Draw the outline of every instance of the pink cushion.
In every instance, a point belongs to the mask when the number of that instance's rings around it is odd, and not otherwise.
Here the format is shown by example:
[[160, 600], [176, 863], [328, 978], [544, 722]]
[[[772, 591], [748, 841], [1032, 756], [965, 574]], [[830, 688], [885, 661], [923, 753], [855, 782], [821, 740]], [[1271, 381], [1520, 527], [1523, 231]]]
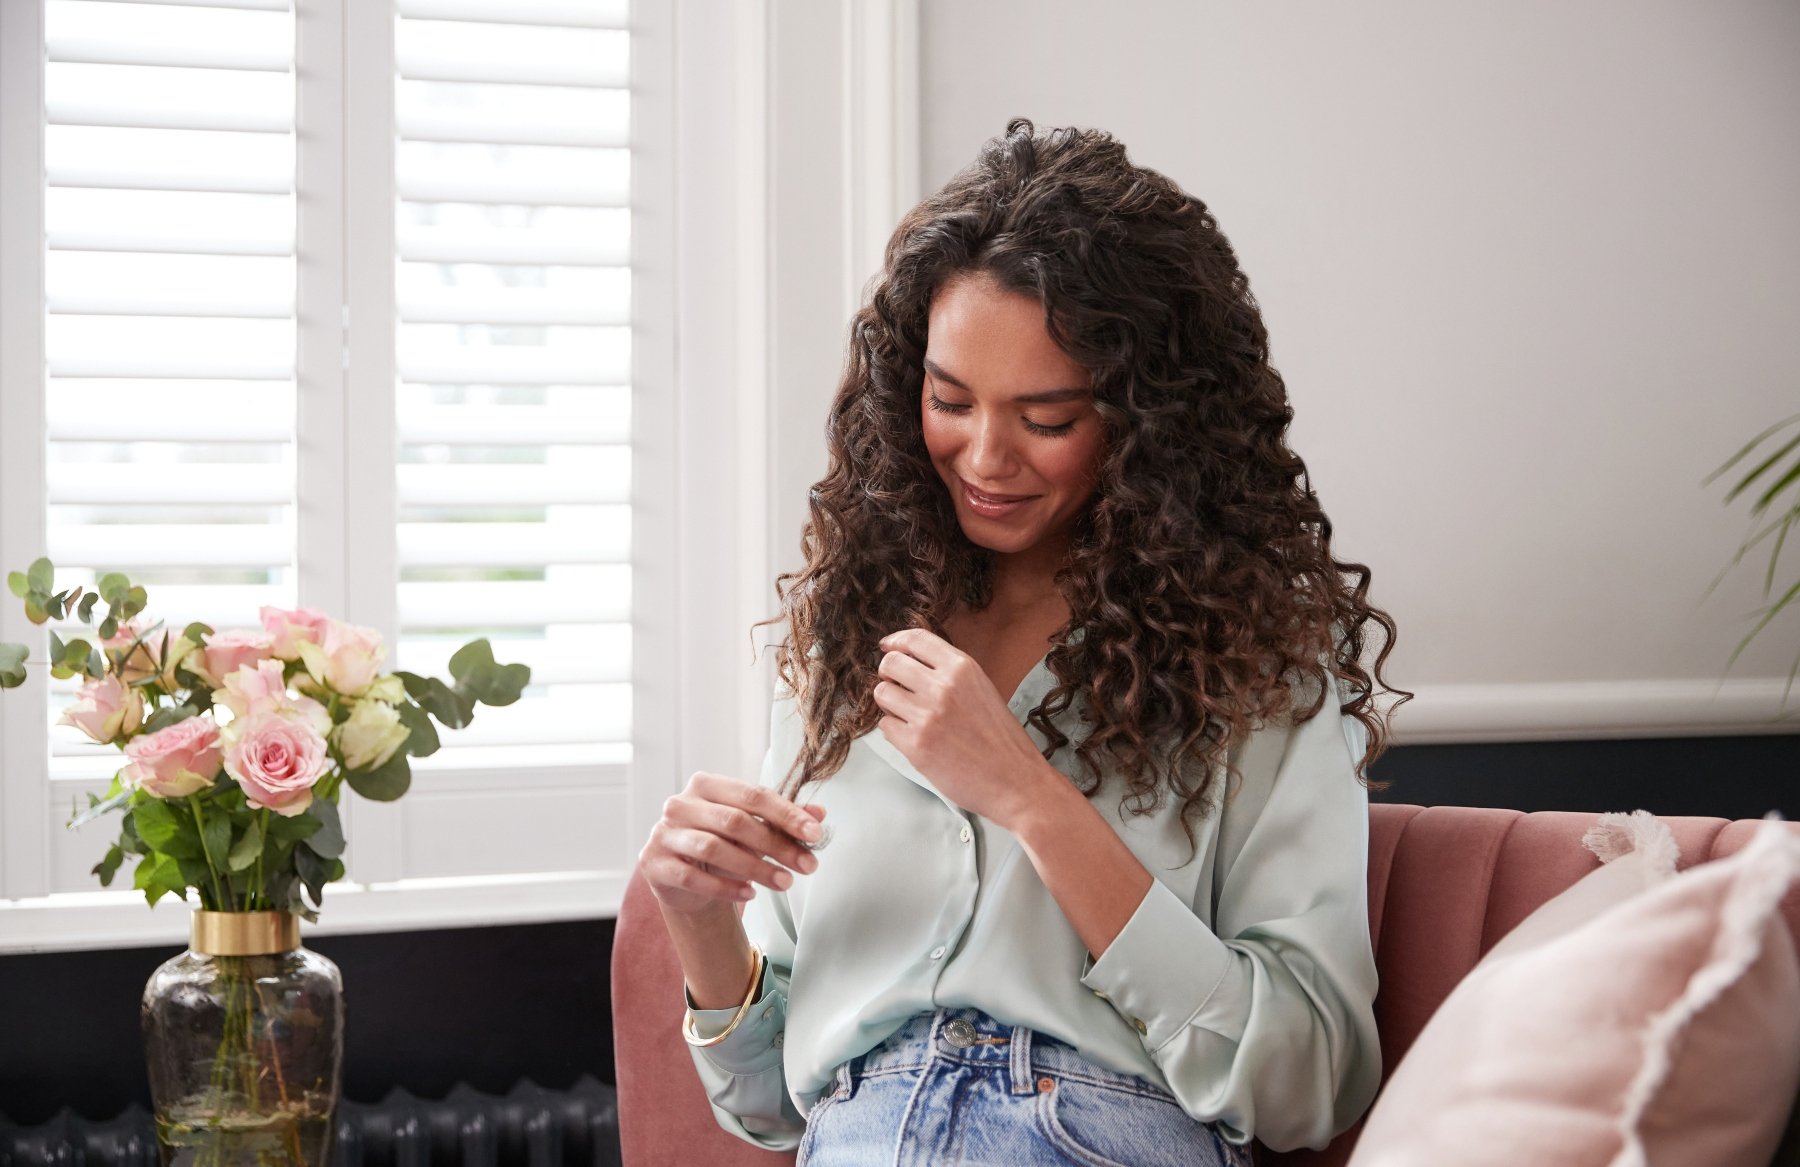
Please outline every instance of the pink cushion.
[[[1388, 1080], [1351, 1158], [1351, 1167], [1424, 1167], [1450, 1162], [1471, 1167], [1527, 1162], [1554, 1167], [1644, 1167], [1645, 1163], [1767, 1167], [1800, 1080], [1800, 967], [1779, 915], [1780, 900], [1800, 876], [1800, 838], [1774, 823], [1739, 853], [1675, 876], [1675, 847], [1667, 829], [1645, 815], [1635, 824], [1640, 848], [1579, 881], [1514, 927], [1456, 987]], [[1660, 842], [1668, 852], [1659, 865], [1652, 852]]]

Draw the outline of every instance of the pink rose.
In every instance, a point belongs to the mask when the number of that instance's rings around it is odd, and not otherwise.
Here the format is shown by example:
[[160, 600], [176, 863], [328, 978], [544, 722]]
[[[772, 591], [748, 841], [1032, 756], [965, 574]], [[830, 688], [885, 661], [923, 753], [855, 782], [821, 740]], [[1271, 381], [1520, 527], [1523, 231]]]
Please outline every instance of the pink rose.
[[222, 753], [219, 729], [210, 716], [204, 713], [131, 740], [123, 751], [131, 760], [122, 774], [128, 785], [159, 797], [180, 798], [210, 787], [221, 765]]
[[388, 652], [376, 629], [354, 626], [333, 620], [328, 622], [319, 644], [301, 643], [299, 650], [307, 671], [315, 682], [345, 696], [354, 697], [362, 695], [380, 674]]
[[275, 709], [233, 722], [225, 730], [224, 767], [245, 793], [249, 807], [256, 809], [268, 808], [285, 817], [297, 816], [311, 806], [312, 788], [332, 764], [324, 736], [305, 716], [296, 710]]
[[203, 637], [204, 649], [188, 662], [187, 668], [203, 678], [211, 688], [220, 689], [225, 679], [242, 667], [255, 665], [273, 655], [274, 637], [266, 631], [231, 629]]
[[64, 712], [58, 723], [75, 727], [95, 742], [109, 744], [122, 735], [133, 734], [141, 726], [144, 706], [141, 694], [130, 688], [116, 676], [109, 674], [100, 678], [91, 678], [82, 684], [75, 701]]
[[272, 639], [271, 653], [280, 660], [291, 661], [300, 656], [299, 645], [303, 643], [319, 643], [330, 620], [326, 614], [316, 609], [303, 607], [292, 610], [284, 610], [265, 605], [259, 610], [263, 626]]
[[232, 725], [267, 713], [284, 711], [296, 713], [323, 734], [330, 728], [330, 715], [323, 705], [309, 697], [291, 695], [287, 692], [282, 661], [264, 658], [251, 666], [245, 666], [227, 675], [214, 695], [214, 703], [230, 710], [233, 715]]

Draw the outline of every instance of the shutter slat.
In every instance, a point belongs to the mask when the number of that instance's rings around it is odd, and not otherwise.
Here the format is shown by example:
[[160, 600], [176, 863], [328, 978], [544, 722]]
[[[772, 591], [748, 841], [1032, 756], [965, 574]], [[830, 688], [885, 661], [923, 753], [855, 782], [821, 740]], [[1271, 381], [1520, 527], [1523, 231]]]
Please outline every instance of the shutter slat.
[[226, 173], [162, 174], [148, 171], [69, 166], [45, 168], [47, 185], [52, 187], [200, 193], [287, 195], [293, 193], [293, 183], [290, 177]]
[[293, 240], [231, 240], [198, 236], [156, 235], [151, 234], [54, 231], [46, 234], [47, 248], [52, 251], [76, 251], [178, 255], [256, 256], [292, 256]]
[[124, 3], [162, 5], [176, 5], [187, 7], [228, 9], [254, 11], [287, 12], [291, 6], [288, 0], [111, 0], [115, 3]]
[[467, 346], [462, 352], [426, 353], [415, 350], [401, 352], [398, 368], [402, 381], [447, 385], [577, 385], [614, 386], [628, 383], [629, 370], [617, 361], [604, 368], [597, 360], [566, 357], [516, 345], [516, 351], [504, 351], [511, 346]]
[[159, 298], [151, 293], [128, 297], [93, 294], [52, 296], [47, 299], [48, 311], [55, 314], [72, 315], [165, 317], [199, 317], [223, 319], [288, 319], [294, 314], [291, 294], [286, 300], [257, 300], [249, 297], [183, 300], [171, 295]]
[[580, 412], [540, 407], [453, 406], [449, 407], [420, 407], [403, 413], [400, 423], [400, 442], [405, 445], [492, 445], [499, 446], [590, 445], [616, 445], [630, 439], [628, 418], [597, 409]]
[[628, 27], [628, 4], [623, 0], [397, 0], [397, 12], [401, 17], [420, 19], [501, 22], [518, 25], [549, 25], [563, 27], [622, 29]]
[[523, 230], [487, 232], [415, 227], [401, 229], [398, 234], [399, 258], [405, 262], [466, 263], [517, 265], [626, 266], [631, 261], [628, 235], [615, 240], [571, 239], [560, 233]]
[[148, 66], [175, 68], [221, 69], [285, 73], [289, 71], [289, 57], [276, 52], [260, 52], [238, 48], [212, 48], [204, 46], [168, 46], [80, 37], [47, 38], [47, 60], [53, 63]]
[[627, 562], [630, 550], [629, 507], [617, 506], [595, 507], [601, 521], [580, 524], [460, 523], [400, 523], [397, 527], [398, 562], [404, 567], [533, 567], [548, 564], [609, 564]]
[[569, 147], [628, 148], [630, 140], [629, 127], [574, 124], [557, 126], [495, 118], [484, 119], [458, 118], [451, 114], [402, 113], [397, 120], [399, 136], [405, 140], [438, 142]]
[[621, 208], [629, 205], [629, 191], [625, 181], [616, 181], [601, 187], [578, 183], [523, 182], [500, 179], [483, 181], [471, 180], [447, 172], [440, 175], [401, 175], [396, 182], [401, 199], [416, 202], [452, 202], [497, 205], [553, 206]]
[[221, 109], [207, 111], [191, 110], [125, 109], [106, 103], [87, 103], [64, 99], [46, 101], [46, 120], [53, 125], [122, 128], [146, 128], [228, 132], [287, 133], [291, 128], [291, 116], [279, 112]]
[[128, 499], [131, 504], [180, 504], [283, 505], [292, 501], [294, 484], [292, 470], [278, 464], [184, 464], [176, 475], [165, 466], [71, 463], [52, 463], [47, 470], [49, 504], [116, 504]]
[[[631, 625], [621, 624], [558, 627], [552, 639], [491, 638], [496, 660], [526, 664], [531, 670], [531, 685], [615, 683], [628, 683], [630, 678]], [[451, 637], [434, 640], [402, 637], [396, 656], [402, 669], [428, 676], [449, 677], [449, 659], [463, 644], [459, 638]]]
[[507, 505], [530, 504], [620, 504], [630, 501], [630, 450], [628, 446], [598, 448], [583, 454], [591, 469], [576, 476], [565, 469], [540, 466], [401, 465], [396, 469], [399, 500], [403, 506]]
[[48, 537], [49, 557], [61, 567], [131, 571], [146, 568], [278, 568], [292, 562], [292, 532], [260, 525], [139, 524], [52, 528]]
[[431, 295], [401, 296], [398, 307], [400, 319], [408, 323], [464, 323], [498, 325], [558, 325], [628, 327], [632, 321], [629, 299], [608, 303], [575, 299], [566, 294], [529, 291], [509, 291], [505, 293], [471, 293], [458, 290], [437, 290]]
[[405, 631], [440, 628], [459, 629], [475, 626], [499, 628], [540, 628], [546, 625], [619, 623], [631, 619], [629, 567], [611, 566], [599, 570], [611, 584], [580, 589], [539, 581], [460, 582], [456, 583], [402, 582], [398, 585], [399, 618]]

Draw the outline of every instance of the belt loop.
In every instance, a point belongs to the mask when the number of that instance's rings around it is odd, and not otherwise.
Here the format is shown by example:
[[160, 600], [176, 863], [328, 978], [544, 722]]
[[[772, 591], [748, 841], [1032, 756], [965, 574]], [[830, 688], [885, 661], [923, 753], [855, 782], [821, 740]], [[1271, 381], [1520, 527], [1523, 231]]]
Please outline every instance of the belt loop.
[[1010, 1040], [1010, 1092], [1014, 1095], [1028, 1095], [1037, 1093], [1036, 1081], [1033, 1072], [1031, 1052], [1032, 1042], [1032, 1030], [1024, 1026], [1014, 1026]]
[[846, 1099], [850, 1097], [854, 1090], [857, 1077], [856, 1069], [861, 1060], [861, 1054], [841, 1063], [838, 1068], [836, 1086], [839, 1097]]

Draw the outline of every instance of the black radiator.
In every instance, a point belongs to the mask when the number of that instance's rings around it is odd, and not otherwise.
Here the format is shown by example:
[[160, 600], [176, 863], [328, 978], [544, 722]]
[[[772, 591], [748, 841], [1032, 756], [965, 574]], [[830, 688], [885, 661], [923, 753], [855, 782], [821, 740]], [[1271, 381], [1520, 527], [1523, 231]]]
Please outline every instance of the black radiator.
[[[615, 1089], [585, 1076], [566, 1090], [546, 1090], [524, 1081], [502, 1098], [458, 1085], [443, 1100], [423, 1100], [397, 1089], [377, 1104], [340, 1103], [331, 1167], [622, 1167]], [[27, 1128], [10, 1125], [0, 1115], [0, 1167], [159, 1167], [159, 1158], [151, 1115], [135, 1105], [110, 1121], [86, 1121], [66, 1110], [47, 1123]]]

